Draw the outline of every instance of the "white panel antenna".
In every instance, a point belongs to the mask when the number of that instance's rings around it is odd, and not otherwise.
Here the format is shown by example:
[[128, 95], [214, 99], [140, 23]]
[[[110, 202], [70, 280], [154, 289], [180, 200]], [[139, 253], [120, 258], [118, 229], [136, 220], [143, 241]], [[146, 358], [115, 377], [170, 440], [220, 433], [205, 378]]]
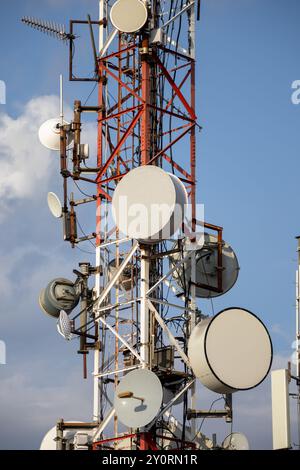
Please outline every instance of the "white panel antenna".
[[273, 450], [285, 449], [289, 449], [291, 445], [290, 416], [289, 389], [289, 372], [285, 369], [272, 371], [271, 376], [272, 404], [272, 419], [273, 441]]

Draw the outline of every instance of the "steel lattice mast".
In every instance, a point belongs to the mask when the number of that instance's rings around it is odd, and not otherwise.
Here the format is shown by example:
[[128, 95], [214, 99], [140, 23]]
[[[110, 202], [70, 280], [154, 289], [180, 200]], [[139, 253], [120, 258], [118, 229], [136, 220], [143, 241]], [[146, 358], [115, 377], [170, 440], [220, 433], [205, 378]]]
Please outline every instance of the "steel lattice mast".
[[[181, 26], [183, 13], [187, 18], [185, 26], [189, 28], [185, 33], [186, 50], [182, 54], [176, 45], [175, 50], [151, 41], [150, 34], [145, 32], [140, 39], [126, 39], [122, 33], [117, 33], [118, 38], [115, 42], [117, 50], [101, 57], [101, 51], [104, 46], [104, 29], [100, 25], [99, 95], [98, 142], [98, 165], [101, 169], [97, 176], [98, 188], [98, 195], [106, 193], [108, 185], [125, 175], [128, 169], [141, 165], [153, 164], [163, 167], [168, 165], [171, 171], [178, 173], [189, 189], [190, 201], [192, 208], [192, 218], [196, 219], [195, 206], [196, 184], [196, 152], [195, 77], [195, 9], [194, 2], [172, 2], [164, 13], [161, 8], [166, 2], [149, 2], [151, 9], [151, 27], [157, 30], [157, 34], [168, 34], [169, 30], [179, 29], [173, 24], [179, 21]], [[154, 339], [150, 337], [149, 321], [150, 315], [145, 292], [149, 289], [150, 278], [153, 285], [159, 279], [162, 268], [159, 258], [150, 262], [151, 250], [145, 247], [141, 251], [140, 280], [140, 356], [145, 361], [143, 367], [149, 367], [150, 350], [155, 348]], [[189, 157], [184, 169], [179, 163], [173, 153], [176, 145], [186, 137], [189, 142]], [[114, 90], [116, 98], [114, 106], [107, 111], [107, 90]], [[108, 3], [100, 0], [100, 22], [107, 13]], [[158, 125], [167, 118], [170, 122], [168, 140], [164, 139], [164, 124]], [[97, 418], [98, 389], [96, 380], [95, 387], [95, 395], [94, 418]], [[118, 338], [115, 353], [115, 369], [118, 370], [119, 360]], [[98, 237], [97, 262], [101, 259], [101, 237]], [[183, 109], [178, 112], [174, 102], [176, 97]], [[120, 252], [116, 249], [116, 264], [120, 265]], [[123, 115], [131, 117], [127, 123], [123, 125], [122, 119]], [[117, 122], [117, 126], [110, 126], [111, 116]], [[169, 60], [173, 65], [170, 71], [166, 67]], [[141, 439], [141, 448], [146, 448], [147, 444]], [[113, 150], [109, 142], [117, 140]], [[117, 422], [115, 417], [114, 433], [118, 430]], [[120, 331], [116, 313], [116, 330]], [[97, 221], [98, 230], [101, 223], [99, 214]], [[104, 154], [104, 148], [109, 148], [108, 156]], [[171, 125], [172, 119], [181, 125]], [[111, 177], [108, 172], [110, 168], [114, 168]], [[169, 93], [165, 93], [166, 85], [169, 86]], [[98, 359], [95, 363], [95, 372], [98, 367]], [[99, 196], [99, 206], [104, 203]], [[187, 323], [195, 322], [194, 316]], [[140, 150], [135, 159], [136, 149]], [[160, 29], [167, 22], [164, 30]], [[170, 8], [176, 4], [178, 8]], [[187, 88], [183, 93], [182, 88]]]

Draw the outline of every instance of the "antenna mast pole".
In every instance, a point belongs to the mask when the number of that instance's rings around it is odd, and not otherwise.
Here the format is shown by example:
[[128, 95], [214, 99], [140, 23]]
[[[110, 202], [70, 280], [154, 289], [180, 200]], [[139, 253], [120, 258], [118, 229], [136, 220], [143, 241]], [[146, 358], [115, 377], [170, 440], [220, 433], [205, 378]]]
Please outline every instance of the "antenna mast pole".
[[63, 98], [64, 100], [63, 93], [63, 76], [61, 73], [60, 78], [60, 113], [61, 125], [65, 124], [64, 123], [64, 109]]
[[[141, 95], [145, 104], [141, 119], [141, 165], [147, 165], [151, 157], [155, 151], [153, 139], [151, 139], [151, 129], [154, 129], [153, 122], [151, 124], [151, 118], [154, 120], [156, 116], [153, 110], [150, 116], [150, 108], [151, 98], [156, 90], [152, 90], [153, 85], [154, 65], [150, 65], [149, 46], [149, 37], [145, 36], [142, 42], [141, 71]], [[149, 260], [150, 250], [145, 245], [141, 250], [141, 298], [140, 321], [140, 352], [143, 362], [143, 368], [151, 369], [151, 359], [150, 355], [156, 344], [152, 344], [155, 340], [152, 334], [150, 338], [150, 314], [148, 302], [146, 295], [149, 288], [151, 269], [154, 265]], [[142, 432], [141, 437], [140, 446], [141, 450], [148, 450], [147, 442]], [[152, 22], [155, 21], [157, 14], [157, 6], [155, 1], [152, 5]], [[151, 2], [144, 1], [146, 4]]]
[[[100, 24], [99, 29], [99, 52], [103, 49], [104, 43], [104, 28], [103, 24]], [[99, 21], [103, 20], [105, 17], [105, 8], [106, 0], [99, 0]]]
[[[150, 106], [151, 96], [152, 92], [151, 87], [152, 84], [150, 78], [152, 65], [150, 65], [149, 48], [149, 37], [145, 36], [142, 42], [142, 50], [141, 83], [141, 95], [145, 104], [141, 119], [141, 165], [147, 165], [151, 157], [150, 156], [154, 150], [151, 146], [151, 128], [154, 129], [151, 125]], [[150, 346], [149, 327], [149, 308], [146, 296], [147, 291], [149, 288], [150, 264], [147, 258], [150, 253], [146, 246], [141, 249], [141, 335], [141, 357], [144, 362], [143, 368], [149, 368], [149, 350]], [[152, 10], [152, 15], [153, 19], [156, 18], [156, 2], [155, 1]]]
[[[193, 109], [196, 109], [195, 88], [195, 13], [195, 5], [193, 5], [188, 14], [188, 24], [189, 22], [188, 35], [189, 53], [193, 60], [191, 64], [191, 104]], [[197, 280], [196, 277], [196, 260], [195, 256], [191, 256], [191, 300], [190, 304], [192, 311], [190, 318], [189, 333], [190, 334], [196, 324], [196, 288], [195, 284]], [[196, 179], [196, 142], [195, 127], [191, 130], [190, 139], [190, 150], [191, 174], [194, 182]], [[196, 215], [196, 190], [195, 185], [192, 185], [191, 194], [192, 216], [192, 227], [193, 233], [196, 233], [196, 227], [195, 223]], [[196, 387], [196, 381], [191, 388], [191, 409], [196, 409], [196, 396], [197, 392]], [[194, 417], [191, 421], [191, 432], [194, 437], [196, 434], [196, 420]]]
[[[100, 392], [101, 390], [98, 376], [100, 368], [100, 343], [99, 341], [94, 350], [93, 393], [93, 420], [97, 422], [100, 421], [102, 410], [100, 410]], [[101, 241], [100, 237], [101, 221], [101, 200], [99, 196], [100, 194], [101, 185], [97, 184], [97, 193], [98, 197], [97, 201], [96, 226], [96, 232], [97, 236], [96, 243], [96, 268], [98, 268], [95, 278], [95, 294], [96, 298], [99, 297], [101, 288], [100, 281], [101, 254], [100, 247]], [[99, 55], [103, 47], [104, 43], [105, 28], [102, 23], [106, 15], [107, 0], [99, 0], [99, 20], [100, 24], [99, 29]], [[99, 112], [98, 131], [97, 160], [97, 165], [102, 167], [102, 124], [100, 121], [103, 112]], [[98, 86], [98, 95], [99, 105], [102, 105], [103, 97], [103, 83], [100, 78]], [[100, 333], [99, 321], [96, 321], [96, 327], [98, 338]]]

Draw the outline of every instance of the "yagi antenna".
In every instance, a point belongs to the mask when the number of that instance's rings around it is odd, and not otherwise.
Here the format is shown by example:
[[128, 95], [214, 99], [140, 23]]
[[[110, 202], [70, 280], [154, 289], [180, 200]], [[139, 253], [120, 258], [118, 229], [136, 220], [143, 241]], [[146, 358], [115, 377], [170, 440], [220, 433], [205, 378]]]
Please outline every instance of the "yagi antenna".
[[72, 35], [66, 33], [66, 29], [64, 25], [57, 24], [50, 21], [46, 21], [29, 17], [23, 17], [21, 21], [25, 24], [31, 27], [49, 35], [63, 41], [67, 41], [72, 38]]

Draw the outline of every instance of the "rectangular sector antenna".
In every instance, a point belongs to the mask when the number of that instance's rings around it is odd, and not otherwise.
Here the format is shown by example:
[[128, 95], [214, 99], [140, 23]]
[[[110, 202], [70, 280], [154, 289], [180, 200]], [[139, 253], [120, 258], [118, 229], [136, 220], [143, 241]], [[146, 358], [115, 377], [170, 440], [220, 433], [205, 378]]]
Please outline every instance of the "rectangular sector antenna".
[[272, 421], [273, 443], [273, 450], [288, 449], [291, 447], [290, 424], [289, 386], [289, 375], [288, 370], [284, 369], [272, 371], [271, 376], [272, 404]]

